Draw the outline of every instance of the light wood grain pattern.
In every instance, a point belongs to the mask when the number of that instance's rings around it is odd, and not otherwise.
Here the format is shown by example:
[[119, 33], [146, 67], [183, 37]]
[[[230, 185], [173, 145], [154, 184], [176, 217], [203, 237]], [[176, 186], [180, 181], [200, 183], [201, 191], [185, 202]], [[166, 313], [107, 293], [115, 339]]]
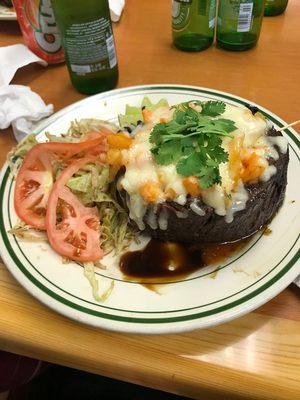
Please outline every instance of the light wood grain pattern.
[[154, 387], [191, 397], [204, 399], [297, 399], [300, 395], [300, 384], [299, 380], [300, 368], [300, 321], [296, 321], [253, 313], [226, 324], [210, 329], [179, 335], [150, 336], [120, 335], [82, 326], [48, 310], [25, 292], [0, 265], [1, 299], [0, 324], [1, 328], [1, 345], [3, 349], [94, 372], [119, 379]]
[[[224, 325], [211, 329], [179, 335], [165, 336], [143, 336], [115, 334], [83, 326], [54, 313], [36, 301], [13, 279], [4, 266], [0, 263], [0, 348], [116, 378], [200, 399], [250, 399], [295, 400], [300, 398], [300, 291], [292, 285], [278, 296], [255, 312]], [[300, 33], [299, 29], [300, 11], [300, 1], [290, 0], [286, 15], [265, 19], [260, 41], [256, 49], [243, 53], [231, 53], [213, 47], [201, 53], [185, 53], [178, 51], [171, 46], [170, 20], [170, 0], [127, 0], [125, 12], [120, 23], [115, 26], [115, 30], [120, 70], [119, 87], [150, 83], [173, 83], [197, 85], [228, 91], [247, 98], [269, 108], [287, 121], [299, 120], [300, 100]], [[13, 83], [28, 85], [42, 96], [47, 103], [53, 103], [57, 110], [85, 97], [74, 90], [69, 81], [66, 67], [62, 65], [45, 68], [38, 65], [31, 65], [18, 72]], [[17, 23], [0, 23], [0, 46], [22, 42]], [[0, 165], [5, 160], [6, 154], [15, 142], [10, 129], [0, 133]]]

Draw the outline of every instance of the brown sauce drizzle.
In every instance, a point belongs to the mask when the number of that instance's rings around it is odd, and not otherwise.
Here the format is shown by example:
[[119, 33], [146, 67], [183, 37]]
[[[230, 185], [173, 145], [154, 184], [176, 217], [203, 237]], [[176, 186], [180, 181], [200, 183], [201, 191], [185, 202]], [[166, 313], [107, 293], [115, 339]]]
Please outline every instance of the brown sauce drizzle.
[[157, 240], [151, 239], [144, 249], [127, 252], [120, 258], [120, 269], [124, 276], [131, 279], [133, 278], [142, 283], [152, 282], [154, 278], [157, 282], [171, 281], [188, 275], [204, 266], [216, 264], [222, 262], [237, 251], [242, 249], [249, 241], [249, 239], [244, 239], [235, 243], [221, 244], [198, 244], [188, 245], [179, 243], [163, 242]]

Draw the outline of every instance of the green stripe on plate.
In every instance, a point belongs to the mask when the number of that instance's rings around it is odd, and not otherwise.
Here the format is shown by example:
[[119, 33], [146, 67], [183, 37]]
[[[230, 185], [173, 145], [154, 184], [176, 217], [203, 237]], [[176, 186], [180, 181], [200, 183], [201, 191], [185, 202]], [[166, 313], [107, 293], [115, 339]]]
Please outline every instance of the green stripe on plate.
[[[289, 250], [283, 257], [278, 264], [275, 265], [268, 273], [264, 275], [258, 280], [254, 283], [243, 289], [231, 295], [213, 302], [204, 304], [198, 306], [182, 309], [163, 311], [134, 311], [125, 309], [121, 309], [105, 306], [101, 304], [92, 302], [74, 295], [53, 283], [47, 278], [39, 271], [38, 267], [34, 266], [25, 254], [18, 241], [14, 235], [14, 240], [21, 253], [30, 266], [44, 279], [50, 284], [59, 290], [68, 295], [72, 297], [85, 303], [105, 309], [121, 312], [129, 312], [135, 314], [164, 314], [180, 312], [189, 311], [194, 310], [212, 305], [228, 299], [241, 293], [247, 290], [256, 284], [267, 276], [275, 270], [288, 255], [294, 246], [298, 239], [298, 237], [293, 245]], [[12, 227], [9, 203], [7, 205], [9, 221], [10, 225], [10, 230]], [[9, 176], [9, 173], [4, 176], [3, 182], [3, 187], [5, 187]], [[12, 180], [9, 188], [8, 201], [11, 195], [12, 184]], [[262, 236], [262, 234], [259, 238], [244, 254], [254, 246]], [[295, 151], [292, 146], [291, 147], [297, 157], [297, 155]], [[198, 279], [196, 277], [190, 279]], [[0, 193], [1, 196], [1, 190]]]

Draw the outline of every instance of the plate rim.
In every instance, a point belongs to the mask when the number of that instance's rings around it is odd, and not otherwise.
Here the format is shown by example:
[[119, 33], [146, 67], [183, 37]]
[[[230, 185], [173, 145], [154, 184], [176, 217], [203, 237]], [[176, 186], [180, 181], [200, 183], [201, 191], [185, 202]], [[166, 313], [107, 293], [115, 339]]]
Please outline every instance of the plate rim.
[[[85, 317], [93, 311], [87, 308], [88, 314], [84, 311], [79, 311], [84, 313], [84, 318], [80, 315], [74, 315], [74, 308], [69, 309], [70, 306], [64, 305], [68, 310], [61, 310], [62, 303], [58, 300], [54, 300], [52, 296], [49, 303], [49, 295], [44, 292], [45, 299], [43, 300], [37, 291], [41, 290], [31, 282], [24, 272], [17, 270], [21, 273], [20, 277], [15, 275], [15, 267], [8, 267], [9, 262], [4, 255], [0, 245], [0, 252], [5, 263], [10, 271], [16, 278], [32, 295], [45, 304], [56, 311], [73, 319], [82, 321], [97, 327], [121, 332], [142, 333], [166, 333], [181, 332], [199, 328], [204, 328], [213, 324], [209, 321], [205, 324], [203, 319], [196, 314], [185, 316], [189, 319], [181, 321], [187, 325], [179, 324], [171, 317], [173, 323], [178, 324], [175, 326], [170, 326], [169, 322], [163, 321], [158, 321], [151, 325], [152, 331], [146, 328], [150, 324], [145, 324], [146, 329], [142, 329], [136, 321], [126, 321], [126, 323], [130, 322], [135, 323], [134, 328], [132, 324], [126, 327], [121, 321], [121, 326], [113, 326], [109, 323], [102, 323], [103, 317], [87, 321]], [[62, 109], [40, 124], [34, 129], [34, 133], [41, 133], [45, 128], [83, 103], [93, 102], [111, 98], [112, 97], [119, 97], [119, 94], [138, 91], [170, 89], [177, 90], [192, 90], [202, 94], [222, 95], [222, 97], [241, 104], [250, 103], [257, 106], [270, 117], [277, 125], [286, 124], [282, 119], [267, 109], [253, 102], [230, 93], [208, 88], [188, 85], [164, 84], [157, 85], [144, 85], [132, 86], [98, 94], [78, 101]], [[300, 273], [293, 266], [298, 266], [294, 263], [287, 272], [283, 272], [286, 266], [282, 268], [271, 280], [272, 281], [278, 274], [282, 275], [265, 289], [261, 289], [269, 282], [267, 282], [246, 296], [253, 300], [251, 301], [246, 300], [241, 303], [243, 297], [237, 300], [238, 304], [231, 307], [227, 310], [212, 314], [215, 318], [213, 325], [225, 322], [249, 312], [263, 304], [272, 298], [286, 287]], [[298, 148], [300, 148], [300, 142], [295, 135], [296, 131], [290, 128], [288, 128], [289, 135]], [[3, 165], [0, 181], [1, 183], [6, 172], [7, 172], [8, 164]], [[24, 285], [24, 281], [20, 278], [25, 275], [27, 285], [27, 280], [34, 286]], [[291, 261], [298, 258], [299, 250], [287, 264], [290, 265]], [[277, 286], [277, 291], [271, 290], [276, 282], [282, 284]], [[237, 314], [233, 312], [229, 313], [230, 310], [234, 311], [237, 306], [241, 308]], [[258, 301], [257, 295], [266, 294]], [[219, 307], [223, 309], [233, 303]], [[82, 307], [75, 303], [76, 309]], [[1, 234], [1, 244], [3, 244], [3, 238]], [[221, 315], [224, 311], [228, 315]], [[106, 313], [105, 318], [110, 320]], [[291, 273], [295, 269], [295, 273]], [[287, 279], [290, 274], [292, 276]], [[59, 304], [52, 303], [53, 301]], [[21, 260], [18, 261], [22, 264]]]

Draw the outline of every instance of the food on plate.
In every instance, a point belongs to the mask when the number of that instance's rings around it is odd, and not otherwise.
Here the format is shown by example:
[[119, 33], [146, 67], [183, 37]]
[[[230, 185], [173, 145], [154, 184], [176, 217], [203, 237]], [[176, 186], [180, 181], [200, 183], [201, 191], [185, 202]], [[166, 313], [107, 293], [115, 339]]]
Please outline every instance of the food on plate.
[[[206, 247], [214, 250], [214, 257], [206, 256], [206, 260], [216, 259], [229, 251], [218, 244], [240, 241], [252, 235], [270, 222], [282, 204], [285, 193], [289, 155], [287, 141], [256, 107], [236, 106], [213, 100], [205, 101], [193, 100], [171, 106], [163, 98], [155, 105], [146, 97], [139, 107], [127, 106], [124, 115], [119, 115], [119, 125], [95, 119], [84, 119], [72, 122], [69, 131], [59, 136], [46, 133], [47, 141], [39, 144], [34, 135], [30, 135], [15, 149], [10, 158], [16, 177], [14, 199], [15, 211], [21, 221], [10, 232], [28, 239], [37, 240], [36, 232], [43, 232], [54, 251], [66, 259], [81, 262], [85, 265], [85, 274], [91, 282], [95, 298], [97, 291], [94, 268], [105, 255], [111, 252], [120, 255], [141, 234], [147, 235], [159, 241], [176, 242], [191, 244], [218, 243], [217, 247]], [[198, 266], [195, 255], [208, 250], [189, 248], [187, 253], [181, 244], [180, 259], [189, 260], [190, 271]], [[155, 247], [168, 256], [174, 245], [160, 246], [155, 242], [147, 246], [149, 255]], [[139, 259], [142, 254], [136, 253], [133, 260]], [[111, 286], [102, 299], [112, 290]]]
[[[142, 116], [134, 109], [127, 110], [130, 130], [136, 125], [132, 132], [133, 140], [131, 147], [122, 154], [125, 171], [118, 180], [121, 201], [128, 210], [131, 219], [141, 230], [160, 240], [182, 242], [231, 242], [250, 236], [270, 222], [282, 204], [287, 182], [288, 150], [287, 141], [256, 108], [238, 107], [218, 101], [193, 101], [170, 107], [164, 103], [154, 111], [146, 107], [140, 111]], [[123, 115], [121, 122], [126, 124], [126, 119]]]

